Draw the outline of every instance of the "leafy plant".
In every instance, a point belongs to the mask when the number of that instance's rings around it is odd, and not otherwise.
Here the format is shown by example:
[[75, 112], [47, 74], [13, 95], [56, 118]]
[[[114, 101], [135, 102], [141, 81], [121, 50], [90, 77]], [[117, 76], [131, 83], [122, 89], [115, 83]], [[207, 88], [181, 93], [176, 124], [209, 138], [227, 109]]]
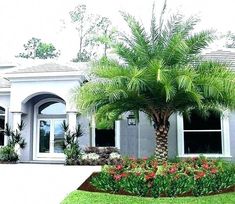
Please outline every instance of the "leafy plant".
[[24, 128], [25, 127], [25, 123], [22, 121], [19, 123], [21, 124], [17, 124], [17, 128], [16, 130], [12, 130], [10, 126], [7, 123], [4, 131], [4, 133], [8, 138], [8, 145], [13, 147], [14, 149], [17, 144], [18, 144], [21, 149], [25, 148], [25, 147], [27, 143], [26, 143], [24, 138], [22, 137], [21, 132]]
[[9, 145], [7, 145], [5, 146], [0, 148], [0, 162], [15, 162], [19, 160], [19, 156], [18, 155], [15, 151], [13, 146]]
[[116, 182], [112, 176], [104, 172], [102, 172], [97, 176], [93, 177], [91, 182], [92, 184], [92, 185], [101, 190], [107, 191], [116, 192], [120, 190], [120, 184]]
[[83, 135], [82, 131], [81, 126], [82, 125], [78, 124], [74, 132], [71, 132], [70, 128], [69, 130], [69, 125], [64, 121], [63, 120], [62, 127], [65, 135], [64, 146], [64, 153], [66, 156], [66, 164], [71, 165], [78, 164], [79, 160], [79, 159], [81, 156], [81, 150], [79, 144], [79, 139], [77, 139]]

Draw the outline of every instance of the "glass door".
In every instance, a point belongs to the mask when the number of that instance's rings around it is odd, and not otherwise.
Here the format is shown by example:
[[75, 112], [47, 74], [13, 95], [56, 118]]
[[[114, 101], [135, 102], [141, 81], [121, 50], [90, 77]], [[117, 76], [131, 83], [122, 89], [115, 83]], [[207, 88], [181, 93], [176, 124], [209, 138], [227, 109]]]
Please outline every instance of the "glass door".
[[40, 158], [47, 157], [56, 158], [54, 157], [63, 158], [64, 156], [63, 152], [64, 136], [64, 132], [62, 126], [62, 124], [65, 119], [39, 119], [38, 122], [39, 126], [38, 141], [38, 150], [37, 157]]

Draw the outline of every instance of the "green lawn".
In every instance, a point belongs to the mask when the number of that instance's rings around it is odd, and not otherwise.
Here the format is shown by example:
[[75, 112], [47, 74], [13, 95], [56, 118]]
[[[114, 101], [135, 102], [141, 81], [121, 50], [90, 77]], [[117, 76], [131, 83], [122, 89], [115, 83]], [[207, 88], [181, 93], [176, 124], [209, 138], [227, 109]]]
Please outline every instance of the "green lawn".
[[155, 199], [151, 198], [146, 198], [129, 196], [125, 196], [113, 195], [105, 193], [93, 193], [82, 191], [74, 191], [67, 196], [61, 204], [146, 204], [181, 204], [235, 204], [235, 193], [230, 193], [211, 196], [199, 197], [194, 197], [174, 198], [159, 198]]

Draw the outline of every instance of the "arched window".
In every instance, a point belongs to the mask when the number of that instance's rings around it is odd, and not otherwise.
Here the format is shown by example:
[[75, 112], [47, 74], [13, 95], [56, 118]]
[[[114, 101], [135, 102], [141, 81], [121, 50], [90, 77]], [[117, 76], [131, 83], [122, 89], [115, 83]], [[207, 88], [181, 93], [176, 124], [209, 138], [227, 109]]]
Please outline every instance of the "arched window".
[[60, 102], [54, 101], [50, 101], [45, 103], [40, 106], [39, 106], [38, 110], [38, 114], [49, 115], [59, 115], [67, 113], [65, 111], [65, 104], [64, 104]]
[[5, 121], [5, 109], [2, 107], [0, 107], [0, 146], [3, 146], [4, 144], [4, 135]]

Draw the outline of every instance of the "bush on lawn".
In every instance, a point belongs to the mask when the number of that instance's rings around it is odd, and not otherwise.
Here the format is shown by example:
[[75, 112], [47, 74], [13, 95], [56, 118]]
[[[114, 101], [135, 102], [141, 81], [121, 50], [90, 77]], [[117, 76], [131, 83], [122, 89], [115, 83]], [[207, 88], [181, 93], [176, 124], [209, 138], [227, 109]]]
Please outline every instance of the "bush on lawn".
[[154, 158], [142, 159], [127, 158], [122, 160], [118, 165], [108, 166], [104, 166], [101, 173], [94, 177], [91, 182], [97, 189], [112, 192], [123, 191], [134, 195], [143, 196], [153, 196], [151, 197], [167, 196], [171, 197], [186, 194], [192, 194], [195, 196], [199, 196], [217, 192], [235, 185], [235, 168], [234, 164], [220, 160], [215, 160], [207, 159], [203, 157], [192, 158], [173, 163], [165, 163], [159, 166]]

